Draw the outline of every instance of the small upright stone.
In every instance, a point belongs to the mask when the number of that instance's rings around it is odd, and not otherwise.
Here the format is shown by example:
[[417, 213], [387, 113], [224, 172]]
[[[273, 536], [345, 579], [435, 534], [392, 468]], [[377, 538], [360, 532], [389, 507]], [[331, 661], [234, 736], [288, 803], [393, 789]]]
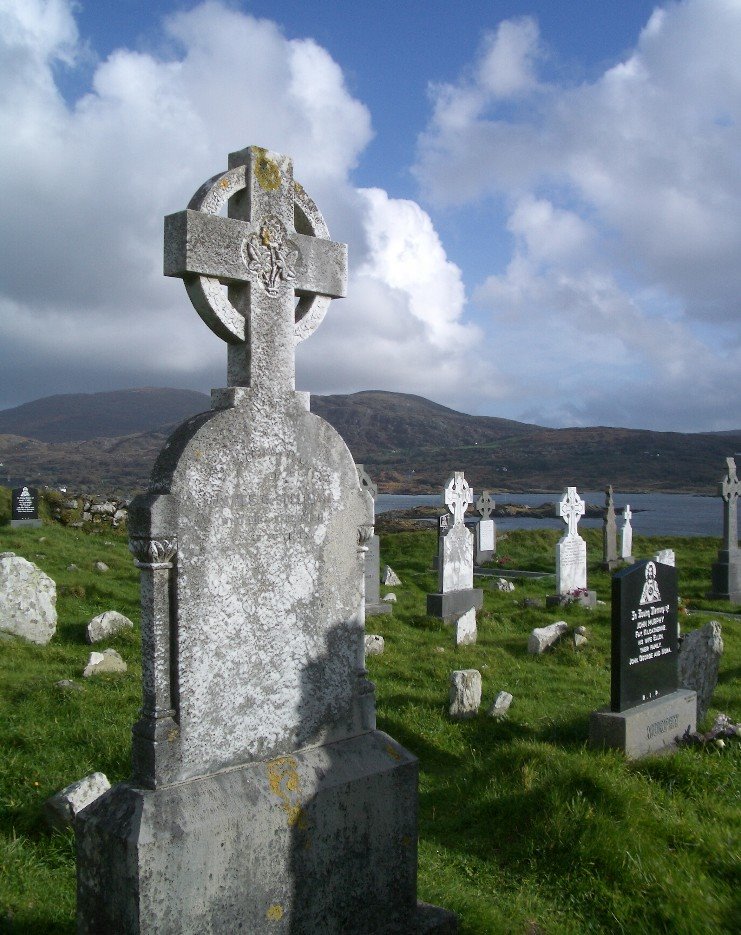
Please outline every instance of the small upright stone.
[[450, 700], [449, 713], [452, 718], [458, 720], [474, 717], [477, 713], [481, 703], [482, 681], [480, 672], [474, 668], [466, 670], [458, 670], [451, 673], [450, 684]]
[[382, 584], [387, 587], [392, 587], [401, 586], [401, 581], [396, 573], [389, 565], [385, 565], [382, 574]]
[[133, 622], [124, 615], [116, 611], [110, 610], [94, 617], [87, 623], [85, 637], [87, 642], [91, 644], [110, 638], [123, 631], [133, 629]]
[[0, 630], [39, 645], [47, 645], [57, 630], [56, 583], [36, 565], [11, 552], [0, 553]]
[[697, 722], [701, 721], [708, 711], [717, 682], [721, 658], [724, 648], [721, 626], [717, 621], [711, 621], [700, 628], [686, 633], [682, 641], [679, 654], [679, 683], [681, 687], [697, 693]]
[[385, 646], [385, 642], [382, 636], [375, 634], [366, 634], [364, 638], [365, 652], [366, 656], [376, 655], [380, 655], [384, 653]]
[[499, 691], [492, 705], [488, 712], [488, 716], [496, 718], [502, 718], [506, 716], [513, 701], [513, 695], [505, 691]]
[[97, 771], [83, 778], [70, 784], [48, 799], [44, 805], [44, 814], [47, 822], [51, 827], [61, 829], [73, 825], [79, 813], [90, 804], [111, 788], [110, 784], [105, 774]]

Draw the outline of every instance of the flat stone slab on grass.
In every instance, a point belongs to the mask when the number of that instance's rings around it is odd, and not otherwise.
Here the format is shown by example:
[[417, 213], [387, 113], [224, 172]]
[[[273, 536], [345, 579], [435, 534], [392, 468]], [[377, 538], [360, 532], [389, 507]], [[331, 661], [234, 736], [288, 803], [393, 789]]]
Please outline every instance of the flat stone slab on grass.
[[124, 615], [116, 611], [111, 610], [98, 615], [92, 618], [87, 624], [85, 636], [88, 643], [93, 644], [112, 637], [121, 632], [128, 629], [133, 629], [133, 622]]
[[541, 654], [557, 643], [560, 639], [568, 630], [568, 624], [564, 621], [560, 621], [540, 628], [534, 628], [528, 640], [528, 652], [532, 654]]
[[53, 638], [57, 625], [56, 600], [56, 583], [33, 563], [11, 552], [0, 553], [0, 630], [39, 645], [46, 645]]
[[697, 695], [697, 722], [701, 721], [708, 711], [717, 682], [720, 661], [724, 648], [721, 626], [717, 621], [711, 621], [700, 628], [689, 632], [683, 638], [679, 653], [679, 683], [682, 688], [693, 690]]
[[108, 648], [101, 653], [97, 652], [91, 652], [86, 668], [83, 672], [83, 677], [87, 678], [93, 675], [99, 674], [120, 673], [127, 671], [127, 664], [116, 650]]
[[480, 671], [473, 669], [452, 671], [450, 679], [450, 702], [449, 713], [452, 719], [467, 719], [475, 716], [481, 703], [482, 681]]
[[110, 784], [104, 773], [95, 772], [69, 785], [48, 799], [44, 805], [44, 813], [46, 820], [50, 826], [62, 829], [74, 824], [77, 814], [111, 788]]

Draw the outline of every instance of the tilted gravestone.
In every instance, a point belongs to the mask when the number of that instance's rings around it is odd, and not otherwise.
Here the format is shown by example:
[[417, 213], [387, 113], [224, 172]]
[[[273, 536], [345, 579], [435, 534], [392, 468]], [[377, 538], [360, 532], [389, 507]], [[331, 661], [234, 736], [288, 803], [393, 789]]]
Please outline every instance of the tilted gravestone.
[[455, 645], [477, 642], [476, 611], [483, 605], [483, 590], [473, 588], [473, 535], [466, 526], [464, 520], [465, 512], [473, 500], [473, 494], [462, 472], [456, 472], [449, 478], [444, 490], [443, 499], [452, 517], [452, 524], [444, 528], [441, 523], [439, 529], [438, 579], [439, 592], [427, 595], [427, 613], [432, 616], [440, 617], [455, 624]]
[[711, 568], [711, 590], [709, 598], [727, 600], [741, 604], [741, 551], [738, 544], [738, 498], [741, 491], [741, 483], [737, 477], [735, 460], [730, 456], [727, 460], [727, 473], [719, 485], [718, 492], [723, 502], [723, 544], [718, 553], [718, 558]]
[[633, 565], [634, 559], [632, 553], [633, 535], [633, 531], [631, 523], [632, 513], [630, 507], [627, 503], [623, 511], [623, 523], [621, 531], [621, 557], [623, 561]]
[[[365, 587], [365, 616], [369, 616], [392, 613], [392, 607], [390, 603], [382, 602], [380, 596], [380, 539], [375, 533], [367, 540], [367, 551], [365, 557], [364, 573]], [[370, 477], [362, 464], [357, 464], [357, 471], [361, 487], [368, 492], [374, 501], [377, 494], [377, 486]]]
[[608, 485], [605, 492], [606, 497], [605, 502], [605, 510], [603, 520], [603, 568], [609, 570], [614, 570], [619, 564], [617, 549], [617, 529], [612, 486]]
[[[155, 462], [148, 492], [130, 504], [130, 544], [141, 572], [143, 707], [133, 730], [133, 774], [84, 811], [78, 823], [78, 930], [85, 933], [412, 932], [435, 919], [452, 932], [450, 913], [416, 905], [417, 760], [375, 726], [374, 689], [363, 664], [363, 561], [373, 522], [372, 497], [361, 489], [353, 459], [338, 433], [309, 410], [308, 394], [294, 391], [294, 344], [317, 328], [331, 297], [345, 293], [346, 247], [331, 241], [318, 209], [292, 177], [292, 160], [253, 146], [230, 156], [229, 169], [203, 185], [186, 211], [166, 218], [166, 274], [183, 277], [190, 299], [209, 326], [228, 343], [228, 388], [212, 391], [212, 410], [188, 420], [175, 431]], [[228, 203], [228, 218], [217, 214]]]
[[484, 490], [476, 502], [476, 507], [480, 518], [474, 529], [475, 539], [475, 554], [474, 558], [475, 564], [479, 565], [491, 560], [496, 553], [496, 527], [491, 515], [495, 507], [495, 502], [491, 497], [488, 490]]
[[11, 527], [41, 527], [42, 523], [38, 514], [38, 492], [36, 488], [24, 486], [11, 490]]
[[679, 736], [696, 727], [696, 698], [694, 692], [678, 688], [677, 574], [674, 567], [643, 560], [612, 576], [611, 701], [609, 710], [593, 712], [590, 719], [590, 742], [596, 746], [604, 745], [622, 749], [631, 759], [672, 747]]

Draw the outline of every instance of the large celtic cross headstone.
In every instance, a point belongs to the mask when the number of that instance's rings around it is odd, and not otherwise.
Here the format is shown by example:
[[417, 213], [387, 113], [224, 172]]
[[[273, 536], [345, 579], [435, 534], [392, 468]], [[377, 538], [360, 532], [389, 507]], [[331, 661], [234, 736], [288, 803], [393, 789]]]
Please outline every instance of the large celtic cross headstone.
[[556, 579], [556, 587], [558, 595], [573, 595], [586, 590], [587, 580], [586, 542], [578, 534], [578, 522], [585, 512], [585, 502], [579, 496], [575, 487], [568, 487], [557, 507], [557, 514], [567, 523], [567, 534], [562, 537], [557, 544]]
[[363, 566], [373, 528], [373, 497], [363, 488], [350, 452], [334, 428], [310, 411], [308, 394], [294, 391], [294, 345], [318, 325], [330, 298], [345, 293], [346, 247], [332, 242], [315, 204], [293, 180], [291, 159], [252, 146], [229, 157], [229, 169], [204, 184], [186, 210], [166, 219], [166, 275], [182, 276], [190, 298], [208, 325], [229, 344], [228, 387], [212, 391], [212, 409], [178, 426], [156, 459], [147, 493], [134, 498], [128, 511], [131, 546], [141, 571], [142, 709], [133, 730], [132, 777], [89, 806], [78, 823], [78, 931], [82, 934], [315, 932], [364, 935], [369, 931], [421, 931], [416, 903], [417, 759], [376, 727], [374, 689], [364, 664]]
[[[213, 177], [196, 192], [187, 209], [165, 218], [165, 275], [183, 278], [192, 303], [207, 325], [228, 344], [227, 385], [271, 391], [295, 388], [294, 345], [310, 335], [321, 322], [330, 299], [346, 294], [347, 272], [346, 245], [330, 241], [326, 225], [314, 202], [293, 178], [292, 160], [256, 146], [230, 155], [228, 170]], [[218, 215], [227, 204], [228, 218]], [[225, 297], [223, 285], [229, 286]]]

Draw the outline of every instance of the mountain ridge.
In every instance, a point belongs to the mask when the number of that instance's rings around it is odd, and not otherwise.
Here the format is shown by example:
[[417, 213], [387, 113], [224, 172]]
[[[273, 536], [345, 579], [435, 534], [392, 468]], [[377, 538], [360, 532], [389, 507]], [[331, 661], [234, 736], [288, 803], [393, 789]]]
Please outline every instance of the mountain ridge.
[[[417, 395], [368, 390], [346, 395], [311, 396], [311, 411], [329, 421], [344, 439], [357, 462], [364, 463], [382, 492], [437, 493], [452, 470], [464, 470], [472, 487], [508, 491], [551, 491], [575, 485], [584, 489], [600, 489], [609, 483], [621, 490], [658, 490], [715, 494], [726, 457], [732, 454], [737, 433], [683, 433], [607, 427], [550, 428], [491, 416], [470, 416]], [[145, 487], [152, 462], [175, 425], [210, 408], [210, 397], [197, 391], [149, 387], [89, 394], [59, 394], [0, 411], [0, 483], [15, 480], [92, 492], [103, 490], [128, 495]]]

